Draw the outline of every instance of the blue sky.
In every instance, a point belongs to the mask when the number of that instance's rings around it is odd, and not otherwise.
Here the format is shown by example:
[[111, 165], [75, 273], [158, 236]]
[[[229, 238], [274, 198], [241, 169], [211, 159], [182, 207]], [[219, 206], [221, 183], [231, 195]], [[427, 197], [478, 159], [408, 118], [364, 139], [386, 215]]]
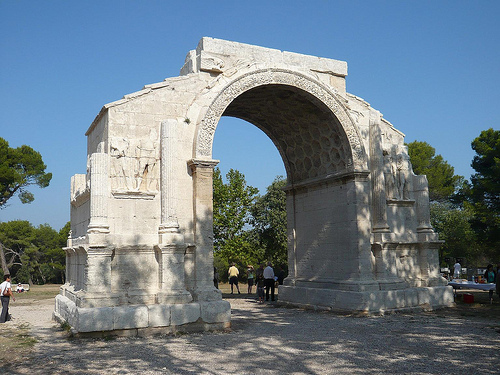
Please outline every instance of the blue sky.
[[[207, 36], [278, 49], [348, 61], [347, 91], [365, 99], [399, 130], [406, 134], [406, 141], [426, 141], [454, 167], [456, 173], [469, 178], [473, 171], [469, 166], [474, 154], [469, 144], [486, 128], [500, 129], [500, 28], [498, 24], [500, 1], [330, 1], [322, 0], [294, 1], [131, 1], [61, 1], [22, 1], [0, 0], [0, 134], [13, 148], [26, 144], [39, 151], [54, 178], [47, 189], [31, 188], [36, 198], [32, 204], [22, 205], [16, 196], [0, 214], [0, 221], [24, 219], [36, 225], [46, 223], [59, 230], [69, 219], [69, 198], [70, 176], [86, 171], [86, 141], [85, 132], [103, 105], [139, 90], [145, 85], [178, 75], [188, 50], [195, 49], [200, 37]], [[270, 140], [253, 125], [240, 121], [223, 118], [217, 130], [214, 145], [214, 158], [220, 159], [223, 174], [231, 167], [243, 171], [249, 184], [264, 191], [276, 175], [284, 174], [283, 164]]]

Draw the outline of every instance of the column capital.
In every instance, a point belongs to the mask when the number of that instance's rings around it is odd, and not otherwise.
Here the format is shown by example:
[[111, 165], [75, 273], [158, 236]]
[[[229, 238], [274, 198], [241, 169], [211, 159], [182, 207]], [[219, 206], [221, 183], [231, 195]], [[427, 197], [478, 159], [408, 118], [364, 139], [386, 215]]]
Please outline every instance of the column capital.
[[220, 162], [219, 160], [209, 159], [189, 159], [187, 163], [190, 168], [194, 171], [198, 168], [212, 168], [212, 169]]

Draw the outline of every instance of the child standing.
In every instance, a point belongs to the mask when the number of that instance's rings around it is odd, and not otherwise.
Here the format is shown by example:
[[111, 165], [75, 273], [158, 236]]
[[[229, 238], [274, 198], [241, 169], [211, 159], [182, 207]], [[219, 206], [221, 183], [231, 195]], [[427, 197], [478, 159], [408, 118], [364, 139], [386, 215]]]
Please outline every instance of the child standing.
[[257, 272], [256, 278], [257, 292], [259, 300], [259, 304], [260, 304], [264, 303], [264, 277], [262, 272]]

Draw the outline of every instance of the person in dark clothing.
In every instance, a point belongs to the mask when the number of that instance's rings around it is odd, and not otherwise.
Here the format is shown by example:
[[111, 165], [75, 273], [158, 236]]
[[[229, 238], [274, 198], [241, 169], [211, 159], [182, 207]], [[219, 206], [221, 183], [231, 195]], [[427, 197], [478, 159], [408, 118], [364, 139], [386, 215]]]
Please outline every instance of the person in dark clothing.
[[263, 272], [257, 272], [256, 275], [256, 282], [258, 298], [260, 304], [262, 304], [264, 301], [264, 292], [265, 282], [263, 274]]
[[278, 273], [277, 277], [278, 285], [283, 285], [283, 281], [285, 277], [285, 271], [283, 266], [280, 266], [278, 269]]
[[266, 301], [269, 301], [269, 292], [271, 289], [271, 300], [274, 301], [275, 299], [275, 278], [274, 271], [272, 267], [272, 263], [268, 262], [266, 267], [263, 272], [265, 285], [266, 289]]
[[11, 295], [14, 302], [15, 300], [12, 292], [11, 285], [10, 281], [11, 281], [9, 273], [4, 276], [4, 281], [0, 285], [0, 299], [2, 307], [0, 318], [0, 323], [4, 323], [10, 320], [11, 318], [9, 314], [8, 309]]
[[[496, 275], [493, 269], [493, 265], [492, 264], [488, 264], [487, 268], [484, 274], [485, 281], [488, 283], [495, 283], [496, 281]], [[490, 301], [492, 300], [493, 296], [493, 290], [489, 290], [489, 295]]]

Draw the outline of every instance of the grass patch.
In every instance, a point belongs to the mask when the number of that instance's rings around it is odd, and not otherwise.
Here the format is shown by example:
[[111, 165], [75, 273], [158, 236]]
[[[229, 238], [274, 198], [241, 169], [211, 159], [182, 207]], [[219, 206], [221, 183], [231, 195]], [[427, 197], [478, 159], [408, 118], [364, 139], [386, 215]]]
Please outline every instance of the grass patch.
[[32, 304], [36, 301], [53, 300], [57, 294], [59, 294], [60, 285], [51, 284], [47, 285], [35, 285], [31, 286], [29, 291], [21, 293], [14, 293], [15, 303], [11, 299], [11, 304], [14, 303], [17, 305], [28, 305]]
[[63, 330], [67, 332], [70, 332], [71, 328], [70, 324], [66, 321], [63, 321], [65, 322], [60, 323], [60, 328]]
[[[25, 359], [38, 341], [31, 333], [30, 325], [26, 324], [15, 323], [15, 320], [12, 322], [5, 323], [0, 325], [1, 334], [0, 335], [0, 364], [19, 363]], [[60, 285], [48, 284], [50, 285], [33, 285], [28, 292], [18, 293], [14, 293], [15, 303], [11, 299], [11, 304], [22, 305], [30, 305], [39, 301], [54, 299], [59, 292]]]
[[0, 363], [16, 363], [22, 360], [32, 349], [38, 340], [30, 335], [29, 325], [12, 325], [12, 323], [7, 323], [2, 325], [2, 333], [0, 336]]

